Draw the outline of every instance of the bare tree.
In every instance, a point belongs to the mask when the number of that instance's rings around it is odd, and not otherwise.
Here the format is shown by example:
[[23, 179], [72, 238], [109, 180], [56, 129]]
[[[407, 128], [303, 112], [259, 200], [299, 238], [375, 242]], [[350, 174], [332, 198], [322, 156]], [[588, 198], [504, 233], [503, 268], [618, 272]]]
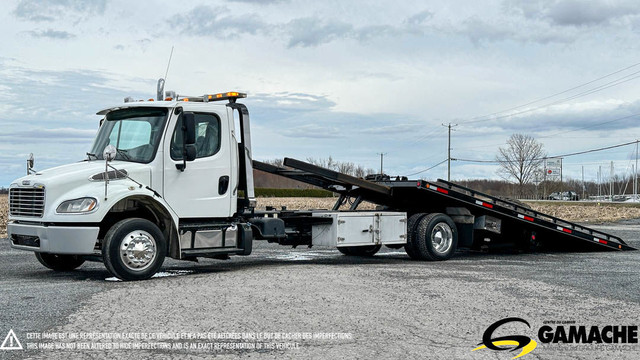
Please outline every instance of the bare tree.
[[535, 172], [539, 171], [546, 155], [543, 148], [543, 144], [539, 142], [529, 135], [519, 134], [513, 134], [507, 141], [507, 146], [503, 148], [499, 148], [496, 159], [500, 164], [498, 174], [506, 180], [514, 179], [518, 185], [519, 194], [523, 195], [525, 185], [531, 182], [535, 176]]

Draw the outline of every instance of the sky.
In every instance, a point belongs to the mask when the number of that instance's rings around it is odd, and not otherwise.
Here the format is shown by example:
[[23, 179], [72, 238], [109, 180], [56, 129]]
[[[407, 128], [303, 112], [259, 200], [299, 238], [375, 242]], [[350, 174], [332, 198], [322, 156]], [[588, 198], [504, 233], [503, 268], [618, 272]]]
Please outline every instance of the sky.
[[[99, 123], [98, 110], [120, 104], [127, 95], [140, 99], [154, 97], [157, 79], [164, 76], [172, 47], [173, 51], [165, 89], [191, 96], [232, 90], [246, 92], [251, 119], [254, 159], [263, 160], [287, 157], [300, 159], [329, 157], [377, 169], [383, 152], [385, 173], [431, 179], [447, 177], [446, 162], [427, 171], [423, 171], [447, 159], [447, 129], [443, 124], [456, 124], [451, 135], [451, 158], [491, 161], [513, 133], [527, 134], [539, 140], [550, 157], [638, 140], [640, 132], [640, 2], [608, 0], [415, 1], [356, 1], [238, 0], [216, 1], [23, 0], [3, 2], [0, 26], [3, 35], [0, 52], [0, 186], [6, 186], [25, 173], [25, 158], [33, 152], [37, 170], [81, 160], [90, 148]], [[564, 158], [564, 176], [578, 179], [595, 180], [600, 166], [608, 177], [612, 160], [619, 176], [630, 176], [635, 160], [635, 145]], [[499, 178], [496, 164], [459, 161], [451, 161], [451, 179]]]

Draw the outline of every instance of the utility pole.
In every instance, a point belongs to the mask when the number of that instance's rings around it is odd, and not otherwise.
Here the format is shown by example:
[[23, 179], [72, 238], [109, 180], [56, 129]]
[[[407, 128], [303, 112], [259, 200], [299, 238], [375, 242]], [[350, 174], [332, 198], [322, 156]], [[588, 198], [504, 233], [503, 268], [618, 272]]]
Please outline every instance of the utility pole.
[[636, 140], [636, 155], [635, 159], [634, 176], [634, 183], [633, 181], [634, 187], [634, 202], [639, 200], [638, 199], [638, 140]]
[[610, 181], [610, 201], [613, 202], [613, 190], [614, 172], [614, 164], [612, 160], [611, 162]]
[[458, 126], [458, 124], [454, 124], [448, 123], [448, 125], [446, 124], [442, 124], [442, 126], [444, 126], [448, 128], [448, 159], [447, 157], [448, 165], [448, 170], [447, 181], [451, 181], [450, 176], [450, 172], [451, 166], [450, 168], [451, 158], [451, 135], [452, 127]]
[[600, 165], [599, 164], [598, 175], [598, 201], [600, 201], [601, 191], [601, 186], [602, 168], [601, 170], [602, 166]]
[[582, 199], [584, 199], [585, 195], [585, 190], [584, 173], [584, 165], [582, 165]]
[[376, 154], [380, 155], [380, 175], [382, 176], [384, 174], [383, 171], [383, 159], [384, 155], [388, 154], [386, 153], [378, 153]]
[[560, 158], [560, 189], [561, 193], [562, 193], [564, 189], [563, 184], [563, 161], [562, 163], [563, 158]]

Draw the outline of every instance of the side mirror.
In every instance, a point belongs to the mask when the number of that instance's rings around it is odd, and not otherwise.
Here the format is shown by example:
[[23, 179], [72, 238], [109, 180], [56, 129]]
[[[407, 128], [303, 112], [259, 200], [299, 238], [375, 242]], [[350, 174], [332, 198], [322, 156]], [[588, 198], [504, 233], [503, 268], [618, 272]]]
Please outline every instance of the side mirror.
[[185, 144], [184, 153], [184, 159], [187, 161], [192, 161], [196, 159], [196, 145], [194, 144]]
[[34, 158], [33, 153], [30, 153], [28, 158], [27, 159], [26, 163], [27, 171], [27, 175], [30, 175], [33, 171], [34, 162]]
[[183, 113], [183, 122], [182, 129], [184, 133], [184, 141], [185, 145], [190, 144], [194, 144], [194, 146], [196, 142], [195, 123], [195, 118], [193, 113]]
[[27, 161], [29, 170], [33, 169], [34, 165], [34, 157], [33, 153], [30, 153]]
[[108, 162], [109, 162], [115, 159], [117, 152], [117, 150], [115, 146], [111, 145], [107, 145], [104, 150], [103, 153], [103, 158]]
[[195, 118], [193, 113], [183, 113], [183, 124], [182, 129], [184, 133], [183, 139], [184, 139], [183, 157], [185, 161], [192, 161], [196, 159], [196, 139], [195, 122]]
[[183, 142], [183, 149], [182, 153], [183, 157], [183, 164], [176, 164], [176, 168], [181, 171], [184, 171], [186, 168], [186, 162], [195, 160], [197, 154], [196, 141], [195, 118], [193, 113], [183, 112], [181, 116], [182, 120]]

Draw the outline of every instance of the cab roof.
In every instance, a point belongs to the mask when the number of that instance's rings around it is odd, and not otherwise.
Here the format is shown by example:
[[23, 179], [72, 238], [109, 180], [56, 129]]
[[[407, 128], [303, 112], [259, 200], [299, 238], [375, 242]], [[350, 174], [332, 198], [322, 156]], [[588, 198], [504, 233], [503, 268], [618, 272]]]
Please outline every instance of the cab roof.
[[207, 94], [200, 96], [179, 96], [172, 92], [170, 92], [167, 97], [163, 100], [156, 101], [152, 98], [147, 100], [140, 100], [136, 101], [131, 97], [124, 98], [124, 104], [117, 106], [104, 109], [95, 113], [98, 115], [105, 115], [112, 111], [129, 108], [138, 107], [163, 107], [172, 108], [184, 103], [195, 103], [211, 105], [223, 105], [221, 104], [210, 104], [214, 102], [226, 100], [234, 104], [238, 98], [246, 98], [247, 94], [238, 92], [229, 92], [213, 94]]

